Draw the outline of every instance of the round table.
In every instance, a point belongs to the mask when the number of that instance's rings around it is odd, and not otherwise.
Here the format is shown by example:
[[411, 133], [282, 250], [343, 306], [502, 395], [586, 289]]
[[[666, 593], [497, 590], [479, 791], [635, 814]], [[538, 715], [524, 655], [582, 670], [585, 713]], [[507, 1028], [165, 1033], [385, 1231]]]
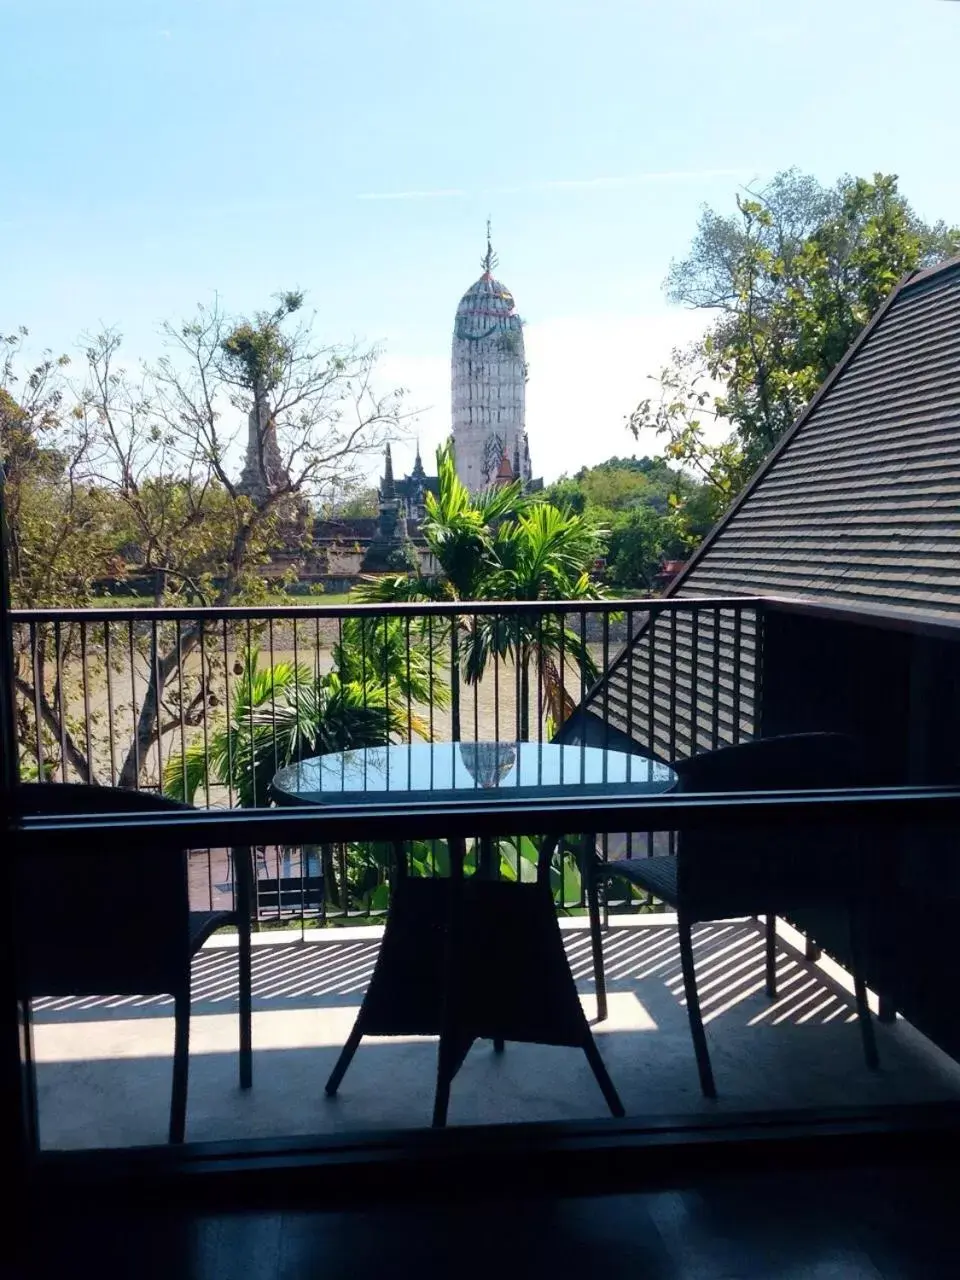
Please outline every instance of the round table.
[[510, 802], [529, 797], [553, 797], [574, 800], [609, 795], [652, 795], [672, 790], [677, 776], [668, 765], [644, 757], [598, 747], [531, 742], [447, 742], [407, 744], [362, 748], [310, 758], [280, 770], [271, 782], [274, 799], [281, 804], [346, 804], [381, 803], [388, 797], [400, 806], [448, 797], [464, 798], [464, 792], [483, 793], [484, 803]]
[[[509, 1040], [582, 1048], [613, 1115], [624, 1115], [623, 1107], [594, 1042], [564, 950], [549, 882], [549, 860], [556, 841], [543, 840], [536, 883], [508, 883], [484, 873], [484, 859], [474, 877], [463, 879], [464, 836], [450, 837], [450, 878], [408, 876], [402, 846], [397, 849], [397, 875], [377, 963], [353, 1028], [325, 1089], [334, 1095], [364, 1035], [439, 1035], [440, 1043], [433, 1125], [445, 1125], [451, 1083], [475, 1039], [492, 1039], [498, 1051]], [[485, 804], [515, 807], [517, 799], [554, 797], [573, 802], [606, 795], [642, 797], [672, 790], [677, 776], [669, 766], [645, 757], [597, 747], [525, 742], [443, 742], [368, 747], [311, 758], [278, 771], [271, 790], [279, 804], [394, 804], [399, 812], [407, 805], [463, 799], [471, 793]]]

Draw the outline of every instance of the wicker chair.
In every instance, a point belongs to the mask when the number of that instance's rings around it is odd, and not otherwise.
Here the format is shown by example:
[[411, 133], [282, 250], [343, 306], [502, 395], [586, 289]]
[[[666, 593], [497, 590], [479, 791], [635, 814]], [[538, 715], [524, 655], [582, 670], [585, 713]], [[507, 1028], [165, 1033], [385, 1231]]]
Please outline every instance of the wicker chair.
[[[694, 923], [763, 914], [766, 933], [766, 985], [768, 996], [776, 996], [775, 916], [815, 905], [840, 906], [848, 912], [857, 1011], [868, 1065], [877, 1067], [876, 1046], [861, 969], [856, 905], [866, 881], [857, 830], [813, 827], [751, 826], [742, 830], [691, 830], [678, 833], [675, 856], [638, 857], [605, 862], [595, 857], [588, 871], [588, 894], [599, 1017], [607, 1016], [599, 901], [603, 885], [618, 878], [641, 888], [676, 910], [685, 997], [702, 1090], [707, 1097], [717, 1096], [701, 1015], [693, 961], [691, 927]], [[768, 738], [708, 752], [673, 764], [679, 778], [678, 791], [696, 793], [837, 788], [866, 785], [860, 749], [852, 739], [833, 733], [810, 733]]]
[[[173, 995], [175, 1007], [175, 1040], [169, 1135], [170, 1143], [183, 1142], [185, 1131], [189, 1050], [191, 959], [216, 929], [235, 924], [239, 934], [240, 1081], [244, 1089], [252, 1084], [250, 907], [252, 890], [249, 850], [233, 850], [236, 897], [233, 911], [190, 911], [186, 851], [175, 857], [167, 850], [146, 847], [121, 855], [74, 854], [55, 849], [44, 850], [19, 865], [18, 899], [25, 918], [17, 940], [24, 997], [48, 996]], [[20, 814], [49, 816], [180, 811], [191, 807], [155, 794], [79, 784], [23, 784], [16, 789], [14, 803]]]

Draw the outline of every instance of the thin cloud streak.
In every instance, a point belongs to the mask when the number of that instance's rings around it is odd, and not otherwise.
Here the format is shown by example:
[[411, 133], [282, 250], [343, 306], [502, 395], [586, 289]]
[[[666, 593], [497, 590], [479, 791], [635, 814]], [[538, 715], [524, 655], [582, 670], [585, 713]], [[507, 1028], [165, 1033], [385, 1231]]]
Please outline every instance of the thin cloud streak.
[[720, 177], [744, 178], [757, 176], [765, 171], [762, 167], [732, 167], [692, 170], [652, 171], [626, 175], [546, 180], [515, 185], [485, 188], [475, 193], [462, 189], [434, 189], [357, 194], [356, 199], [370, 201], [420, 200], [452, 198], [466, 198], [471, 196], [510, 195], [541, 191], [585, 189], [619, 189], [649, 183], [708, 179]]
[[494, 194], [514, 194], [522, 191], [549, 190], [621, 188], [653, 182], [695, 180], [718, 177], [744, 177], [759, 172], [754, 168], [717, 168], [719, 169], [655, 171], [636, 174], [579, 179], [558, 179], [512, 187], [496, 188]]
[[356, 199], [368, 201], [388, 201], [423, 200], [464, 197], [469, 194], [465, 191], [458, 189], [440, 189], [436, 190], [417, 190], [393, 192], [371, 193], [362, 193], [357, 195]]

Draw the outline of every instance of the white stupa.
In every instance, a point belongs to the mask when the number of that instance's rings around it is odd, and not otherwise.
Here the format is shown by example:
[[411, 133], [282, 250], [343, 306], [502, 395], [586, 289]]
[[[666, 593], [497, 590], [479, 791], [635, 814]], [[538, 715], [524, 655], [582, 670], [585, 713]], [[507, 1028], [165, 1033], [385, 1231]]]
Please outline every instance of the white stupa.
[[525, 423], [525, 387], [527, 374], [522, 326], [511, 292], [492, 275], [498, 261], [491, 247], [489, 222], [483, 275], [462, 297], [456, 311], [452, 351], [452, 431], [457, 473], [472, 495], [507, 478], [522, 478], [526, 485], [533, 479]]

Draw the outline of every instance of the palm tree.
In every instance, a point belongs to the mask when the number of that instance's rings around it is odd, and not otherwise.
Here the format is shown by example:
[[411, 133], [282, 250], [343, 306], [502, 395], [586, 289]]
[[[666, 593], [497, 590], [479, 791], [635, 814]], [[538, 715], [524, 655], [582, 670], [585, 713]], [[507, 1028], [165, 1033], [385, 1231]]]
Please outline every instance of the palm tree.
[[[218, 784], [234, 793], [241, 808], [268, 804], [270, 781], [279, 768], [311, 756], [367, 746], [375, 746], [407, 736], [408, 715], [398, 700], [390, 706], [383, 684], [355, 679], [336, 669], [320, 676], [304, 665], [281, 662], [261, 669], [258, 649], [250, 649], [243, 656], [228, 715], [203, 738], [195, 739], [182, 753], [170, 755], [164, 767], [163, 790], [170, 797], [192, 803], [199, 788]], [[422, 718], [412, 717], [413, 732], [424, 733]]]
[[[602, 532], [582, 516], [524, 495], [520, 481], [486, 491], [473, 500], [457, 475], [450, 447], [437, 452], [439, 495], [427, 495], [427, 514], [421, 530], [440, 568], [439, 575], [388, 576], [370, 580], [359, 589], [363, 599], [383, 601], [418, 600], [544, 600], [585, 601], [599, 598], [601, 593], [588, 574], [597, 556]], [[545, 710], [559, 727], [576, 702], [566, 689], [566, 660], [574, 663], [582, 680], [595, 678], [596, 668], [581, 635], [566, 625], [562, 615], [538, 612], [536, 616], [499, 615], [494, 611], [488, 615], [458, 617], [450, 633], [450, 655], [453, 737], [460, 738], [459, 683], [460, 672], [469, 685], [480, 682], [492, 657], [514, 661], [518, 675], [518, 737], [525, 741], [530, 733], [531, 667], [535, 668]]]
[[440, 639], [424, 625], [424, 619], [386, 615], [375, 617], [351, 617], [342, 622], [337, 642], [333, 647], [334, 665], [344, 680], [360, 683], [370, 689], [383, 687], [386, 706], [402, 703], [411, 711], [411, 722], [408, 728], [423, 737], [429, 737], [428, 728], [412, 710], [415, 705], [446, 708], [450, 701], [449, 685], [441, 678]]
[[[587, 572], [597, 556], [600, 532], [581, 515], [567, 512], [545, 502], [537, 502], [500, 530], [497, 565], [491, 569], [485, 586], [492, 600], [585, 602], [598, 599], [602, 594]], [[530, 732], [531, 667], [539, 684], [543, 708], [558, 728], [577, 704], [566, 680], [566, 661], [574, 663], [579, 679], [574, 685], [595, 679], [599, 672], [581, 633], [567, 625], [566, 614], [537, 611], [528, 615], [481, 615], [464, 640], [464, 676], [470, 684], [480, 682], [492, 656], [513, 661], [518, 672], [518, 738], [528, 740]]]
[[[448, 444], [437, 449], [438, 494], [426, 494], [426, 515], [420, 529], [441, 572], [437, 574], [387, 575], [366, 580], [356, 591], [357, 598], [369, 602], [466, 601], [486, 598], [485, 584], [492, 569], [498, 564], [497, 549], [505, 525], [530, 506], [519, 481], [496, 489], [489, 489], [474, 499], [457, 475], [452, 449]], [[449, 637], [450, 653], [450, 689], [452, 738], [460, 739], [460, 638], [470, 631], [471, 617], [461, 616], [448, 628], [440, 623], [429, 634], [441, 643]]]

